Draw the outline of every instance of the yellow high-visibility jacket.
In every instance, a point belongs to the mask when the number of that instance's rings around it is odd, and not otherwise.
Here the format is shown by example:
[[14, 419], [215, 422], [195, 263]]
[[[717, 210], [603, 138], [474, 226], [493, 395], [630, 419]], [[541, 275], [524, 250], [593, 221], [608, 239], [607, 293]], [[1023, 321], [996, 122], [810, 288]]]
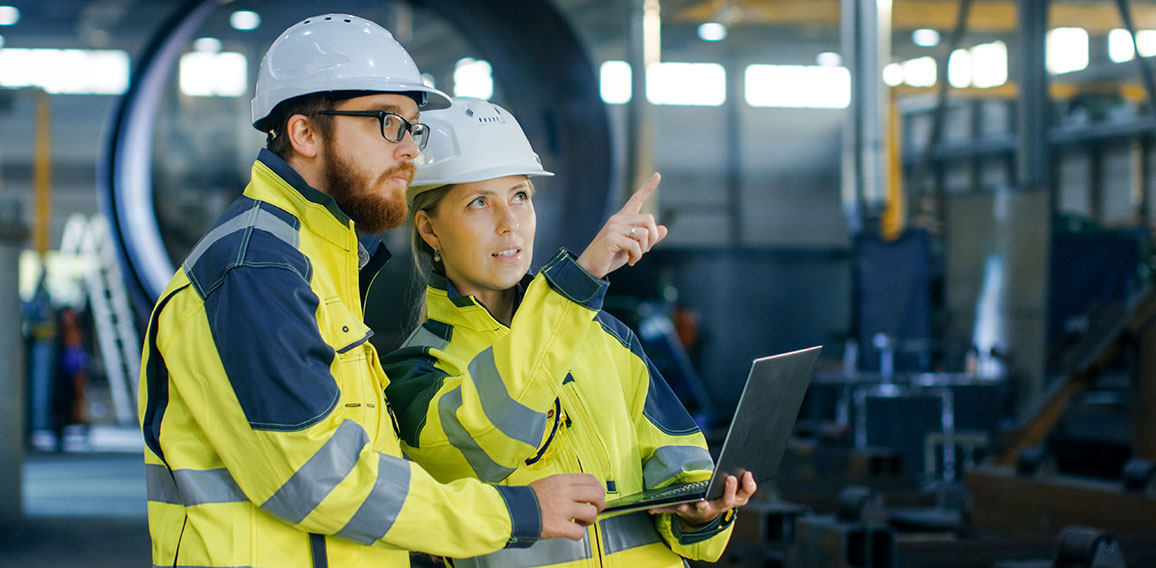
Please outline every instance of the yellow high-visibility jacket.
[[154, 566], [263, 568], [409, 566], [409, 550], [456, 556], [482, 554], [535, 542], [542, 527], [536, 499], [530, 487], [495, 488], [471, 479], [443, 485], [403, 456], [383, 391], [388, 384], [363, 318], [359, 279], [359, 241], [352, 222], [330, 197], [310, 187], [286, 162], [265, 150], [253, 166], [251, 183], [193, 250], [162, 295], [150, 319], [143, 355], [139, 407], [145, 441], [149, 523]]
[[[510, 327], [501, 324], [472, 296], [460, 296], [444, 276], [434, 275], [427, 289], [428, 318], [399, 349], [383, 358], [383, 366], [393, 379], [385, 391], [396, 412], [405, 453], [442, 481], [472, 477], [502, 485], [523, 484], [559, 472], [587, 472], [604, 482], [608, 499], [677, 482], [708, 479], [714, 466], [702, 433], [642, 350], [638, 338], [625, 325], [600, 309], [606, 284], [581, 269], [571, 254], [563, 250], [534, 277], [523, 280], [521, 297]], [[733, 527], [734, 511], [697, 530], [685, 530], [675, 515], [640, 512], [604, 517], [588, 529], [584, 541], [555, 540], [472, 558], [457, 554], [456, 567], [614, 566], [630, 568], [683, 566], [682, 557], [714, 561], [723, 553]], [[584, 324], [565, 323], [549, 301], [560, 291], [586, 307]]]

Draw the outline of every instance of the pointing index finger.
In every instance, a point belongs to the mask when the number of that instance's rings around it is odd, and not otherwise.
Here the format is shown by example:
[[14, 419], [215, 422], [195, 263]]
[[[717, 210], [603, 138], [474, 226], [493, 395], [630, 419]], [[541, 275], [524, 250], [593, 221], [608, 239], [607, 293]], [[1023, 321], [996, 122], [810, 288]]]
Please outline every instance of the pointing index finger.
[[661, 175], [656, 171], [628, 200], [623, 207], [620, 212], [630, 214], [638, 214], [642, 206], [648, 198], [658, 186], [661, 180]]

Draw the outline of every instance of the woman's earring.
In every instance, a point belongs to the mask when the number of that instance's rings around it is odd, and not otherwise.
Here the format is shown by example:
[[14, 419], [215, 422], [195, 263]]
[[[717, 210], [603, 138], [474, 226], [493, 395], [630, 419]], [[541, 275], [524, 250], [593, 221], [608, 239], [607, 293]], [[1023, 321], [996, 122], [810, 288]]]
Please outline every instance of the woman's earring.
[[436, 262], [441, 262], [442, 259], [440, 253], [439, 249], [435, 246], [433, 256], [433, 261]]

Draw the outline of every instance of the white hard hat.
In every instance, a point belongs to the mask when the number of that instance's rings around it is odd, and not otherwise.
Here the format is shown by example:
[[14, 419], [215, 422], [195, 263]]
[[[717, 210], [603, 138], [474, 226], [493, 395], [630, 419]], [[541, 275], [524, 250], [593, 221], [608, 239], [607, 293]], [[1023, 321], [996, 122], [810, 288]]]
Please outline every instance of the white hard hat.
[[446, 108], [449, 104], [449, 96], [424, 84], [419, 71], [411, 57], [386, 29], [366, 19], [346, 14], [325, 14], [306, 19], [285, 30], [271, 45], [261, 62], [254, 96], [251, 103], [253, 124], [260, 130], [266, 130], [257, 125], [281, 102], [299, 96], [313, 93], [335, 91], [357, 91], [414, 93], [422, 109]]
[[410, 201], [419, 193], [445, 185], [478, 181], [514, 175], [537, 176], [553, 176], [553, 173], [545, 170], [516, 119], [502, 107], [481, 99], [470, 97], [454, 97], [450, 108], [423, 113], [421, 118], [431, 129], [428, 144], [414, 161], [416, 167], [414, 179], [407, 193]]

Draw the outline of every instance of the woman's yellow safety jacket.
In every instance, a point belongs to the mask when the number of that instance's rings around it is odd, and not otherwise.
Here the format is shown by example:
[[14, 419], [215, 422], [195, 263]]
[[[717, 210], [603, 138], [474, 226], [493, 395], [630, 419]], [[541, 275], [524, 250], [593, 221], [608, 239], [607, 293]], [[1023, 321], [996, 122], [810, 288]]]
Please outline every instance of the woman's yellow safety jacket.
[[[608, 499], [678, 482], [708, 479], [714, 466], [703, 435], [641, 348], [638, 337], [622, 323], [600, 309], [607, 283], [588, 274], [564, 249], [533, 278], [524, 279], [520, 289], [524, 291], [509, 327], [499, 323], [475, 297], [459, 295], [445, 277], [434, 274], [427, 289], [428, 318], [399, 349], [383, 358], [383, 366], [393, 379], [385, 391], [396, 412], [405, 453], [443, 482], [470, 477], [501, 485], [520, 485], [559, 472], [587, 472], [604, 482]], [[716, 561], [727, 546], [734, 518], [733, 510], [698, 530], [683, 530], [681, 522], [669, 513], [653, 516], [644, 511], [600, 518], [582, 541], [556, 540], [471, 558], [456, 554], [456, 567], [683, 567], [683, 558]], [[552, 302], [559, 292], [578, 304]], [[574, 311], [580, 303], [581, 321], [560, 310]]]
[[251, 183], [193, 250], [163, 293], [150, 319], [143, 355], [139, 407], [145, 441], [149, 524], [155, 566], [292, 568], [299, 567], [409, 566], [409, 549], [456, 557], [484, 554], [510, 546], [525, 546], [537, 540], [541, 522], [536, 499], [529, 487], [495, 488], [471, 479], [442, 485], [403, 456], [383, 392], [389, 382], [367, 337], [372, 333], [363, 322], [359, 277], [359, 240], [353, 225], [330, 197], [310, 187], [287, 163], [266, 150], [253, 166]]

